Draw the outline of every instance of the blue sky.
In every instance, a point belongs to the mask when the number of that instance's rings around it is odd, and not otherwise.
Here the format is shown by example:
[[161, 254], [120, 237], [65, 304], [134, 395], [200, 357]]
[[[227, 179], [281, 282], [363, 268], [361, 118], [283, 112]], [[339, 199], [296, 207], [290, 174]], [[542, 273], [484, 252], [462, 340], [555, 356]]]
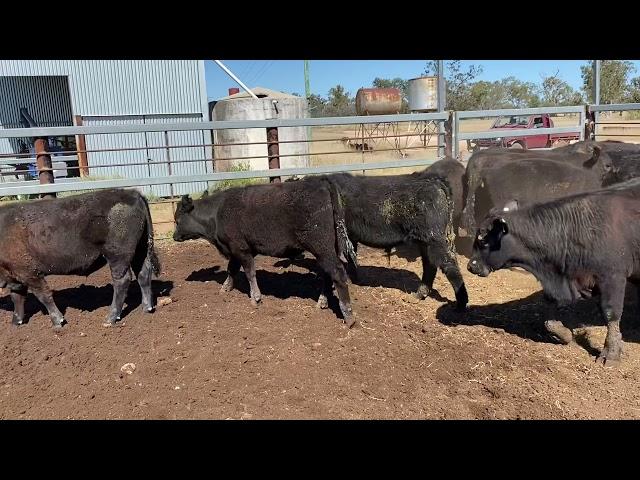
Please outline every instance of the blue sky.
[[[423, 73], [427, 60], [311, 60], [309, 69], [310, 73], [310, 84], [312, 93], [326, 96], [329, 89], [337, 84], [342, 84], [353, 96], [360, 87], [369, 87], [375, 77], [390, 78], [398, 77], [406, 79], [417, 77]], [[477, 79], [492, 81], [512, 75], [521, 80], [540, 83], [542, 74], [550, 75], [558, 72], [561, 78], [577, 89], [581, 87], [580, 65], [586, 64], [586, 60], [475, 60], [463, 61], [463, 65], [475, 64], [483, 66], [483, 74]], [[276, 90], [304, 94], [304, 81], [303, 60], [223, 60], [221, 61], [249, 87], [259, 86]], [[205, 61], [207, 92], [208, 97], [213, 100], [227, 95], [229, 87], [237, 87], [234, 81], [212, 61]], [[640, 75], [640, 61], [632, 61], [637, 69], [632, 75]]]

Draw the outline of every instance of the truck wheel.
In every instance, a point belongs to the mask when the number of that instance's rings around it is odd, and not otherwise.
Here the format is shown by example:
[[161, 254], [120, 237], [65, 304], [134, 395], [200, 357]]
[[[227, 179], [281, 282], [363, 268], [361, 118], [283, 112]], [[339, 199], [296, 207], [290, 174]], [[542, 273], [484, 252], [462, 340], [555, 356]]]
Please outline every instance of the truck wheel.
[[507, 148], [514, 149], [522, 149], [524, 148], [522, 144], [518, 142], [516, 142], [514, 143]]

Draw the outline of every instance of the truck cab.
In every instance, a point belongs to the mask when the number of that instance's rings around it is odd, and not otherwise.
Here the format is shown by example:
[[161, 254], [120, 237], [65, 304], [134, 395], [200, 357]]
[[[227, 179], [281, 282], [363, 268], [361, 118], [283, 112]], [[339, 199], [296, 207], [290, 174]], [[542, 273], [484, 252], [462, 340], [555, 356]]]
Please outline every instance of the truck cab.
[[[468, 140], [467, 144], [469, 151], [476, 151], [482, 148], [497, 147], [521, 149], [549, 148], [558, 144], [564, 143], [568, 143], [579, 140], [579, 131], [563, 134], [546, 134], [522, 136], [508, 136], [489, 139], [484, 139]], [[490, 129], [493, 130], [512, 130], [546, 128], [553, 128], [554, 124], [549, 114], [539, 114], [535, 115], [513, 115], [497, 117]]]

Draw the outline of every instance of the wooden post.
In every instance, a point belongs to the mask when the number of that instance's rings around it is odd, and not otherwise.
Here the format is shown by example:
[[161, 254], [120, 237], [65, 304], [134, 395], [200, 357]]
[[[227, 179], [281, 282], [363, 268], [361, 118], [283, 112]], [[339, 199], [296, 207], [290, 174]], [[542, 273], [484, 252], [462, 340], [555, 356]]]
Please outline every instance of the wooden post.
[[[268, 155], [269, 169], [279, 169], [280, 167], [279, 149], [278, 136], [278, 127], [267, 128]], [[270, 183], [280, 183], [281, 181], [280, 175], [276, 177], [270, 177]]]
[[[89, 175], [88, 165], [86, 151], [85, 135], [76, 135], [76, 144], [80, 176], [85, 177]], [[74, 124], [77, 126], [83, 126], [82, 116], [76, 115], [74, 118]]]
[[[47, 142], [46, 138], [41, 137], [35, 140], [34, 145], [36, 154], [38, 174], [39, 174], [39, 184], [54, 184], [54, 177], [52, 167], [51, 156], [49, 155]], [[47, 193], [45, 194], [41, 194], [41, 198], [56, 198], [56, 193]]]
[[449, 157], [453, 157], [453, 143], [452, 138], [453, 114], [451, 111], [449, 117], [445, 124], [445, 135], [444, 139], [445, 143], [445, 155]]

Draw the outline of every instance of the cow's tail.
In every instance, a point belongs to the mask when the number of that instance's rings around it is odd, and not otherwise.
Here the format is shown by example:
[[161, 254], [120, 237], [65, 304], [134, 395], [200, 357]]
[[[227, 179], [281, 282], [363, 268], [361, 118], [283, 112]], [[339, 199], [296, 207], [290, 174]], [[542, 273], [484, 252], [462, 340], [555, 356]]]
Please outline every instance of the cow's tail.
[[155, 275], [160, 275], [161, 271], [161, 265], [158, 257], [155, 251], [154, 244], [154, 234], [152, 221], [149, 207], [147, 199], [143, 195], [139, 195], [143, 203], [143, 209], [145, 213], [146, 226], [147, 238], [147, 257], [149, 260], [152, 267], [152, 270]]
[[467, 183], [466, 190], [466, 201], [461, 216], [460, 225], [466, 232], [467, 236], [474, 236], [476, 228], [475, 221], [475, 194], [480, 182], [480, 177], [479, 172], [477, 172], [474, 164], [470, 162], [467, 168], [466, 183]]
[[334, 221], [336, 232], [337, 250], [340, 260], [346, 264], [349, 258], [357, 268], [358, 265], [357, 256], [354, 247], [348, 236], [345, 217], [343, 200], [334, 182], [324, 176], [324, 180], [329, 190], [331, 199]]

